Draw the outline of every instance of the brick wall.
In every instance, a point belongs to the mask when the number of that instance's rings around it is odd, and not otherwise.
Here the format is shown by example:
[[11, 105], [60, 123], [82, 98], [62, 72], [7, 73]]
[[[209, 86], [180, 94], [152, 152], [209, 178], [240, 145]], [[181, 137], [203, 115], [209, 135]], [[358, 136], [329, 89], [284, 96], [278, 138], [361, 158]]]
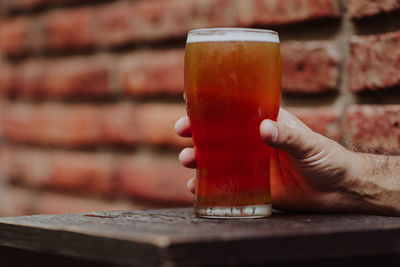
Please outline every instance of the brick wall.
[[0, 125], [2, 138], [0, 152], [1, 187], [0, 198], [0, 215], [13, 215], [135, 208], [171, 205], [191, 205], [192, 197], [185, 189], [186, 180], [195, 174], [181, 167], [176, 158], [180, 148], [190, 145], [190, 141], [177, 137], [173, 130], [173, 122], [186, 112], [182, 99], [183, 85], [183, 60], [186, 31], [194, 28], [231, 26], [269, 28], [280, 32], [283, 69], [283, 105], [295, 113], [314, 130], [361, 150], [400, 153], [400, 3], [396, 0], [373, 1], [359, 0], [117, 0], [90, 1], [86, 0], [10, 0], [0, 2]]

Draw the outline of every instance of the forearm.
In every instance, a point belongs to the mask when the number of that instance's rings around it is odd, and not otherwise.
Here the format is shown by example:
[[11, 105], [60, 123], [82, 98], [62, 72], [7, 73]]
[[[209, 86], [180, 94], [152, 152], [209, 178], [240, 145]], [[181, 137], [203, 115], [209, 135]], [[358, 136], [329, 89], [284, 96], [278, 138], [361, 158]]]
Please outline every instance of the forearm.
[[377, 155], [371, 154], [350, 152], [352, 160], [350, 163], [350, 170], [348, 180], [346, 187], [346, 192], [349, 196], [349, 208], [365, 213], [388, 215], [400, 215], [400, 156]]

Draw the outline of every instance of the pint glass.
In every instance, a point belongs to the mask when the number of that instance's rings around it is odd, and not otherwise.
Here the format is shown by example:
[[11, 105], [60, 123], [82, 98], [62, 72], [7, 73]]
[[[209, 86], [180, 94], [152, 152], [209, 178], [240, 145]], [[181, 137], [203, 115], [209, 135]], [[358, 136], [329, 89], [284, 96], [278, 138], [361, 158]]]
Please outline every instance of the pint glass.
[[197, 169], [197, 180], [195, 192], [195, 212], [197, 216], [211, 218], [251, 218], [268, 217], [271, 213], [270, 180], [270, 156], [272, 149], [262, 142], [259, 131], [260, 122], [266, 118], [275, 120], [279, 111], [281, 90], [281, 70], [279, 38], [276, 32], [266, 30], [229, 28], [217, 28], [213, 29], [201, 29], [190, 31], [187, 39], [185, 59], [185, 88], [187, 111], [190, 119], [192, 135], [195, 149]]

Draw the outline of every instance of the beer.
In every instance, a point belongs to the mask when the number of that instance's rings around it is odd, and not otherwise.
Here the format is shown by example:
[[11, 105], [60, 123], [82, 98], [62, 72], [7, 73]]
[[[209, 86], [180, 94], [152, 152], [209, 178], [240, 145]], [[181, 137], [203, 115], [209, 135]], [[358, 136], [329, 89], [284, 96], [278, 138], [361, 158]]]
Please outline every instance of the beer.
[[261, 217], [270, 216], [271, 206], [269, 174], [269, 166], [271, 150], [260, 138], [259, 125], [263, 119], [276, 119], [279, 110], [280, 100], [281, 74], [279, 39], [275, 32], [263, 30], [241, 29], [205, 29], [192, 31], [188, 35], [185, 58], [185, 87], [187, 110], [191, 123], [191, 129], [196, 153], [197, 173], [197, 183], [195, 191], [195, 208], [197, 216], [206, 217]]

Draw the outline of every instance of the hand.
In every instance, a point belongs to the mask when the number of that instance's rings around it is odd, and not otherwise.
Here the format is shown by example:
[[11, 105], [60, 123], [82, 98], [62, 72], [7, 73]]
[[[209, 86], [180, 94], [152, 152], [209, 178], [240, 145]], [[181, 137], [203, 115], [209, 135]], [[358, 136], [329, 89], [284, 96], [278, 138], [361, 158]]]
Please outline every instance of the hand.
[[[260, 135], [267, 144], [277, 149], [272, 155], [271, 172], [271, 185], [272, 203], [275, 208], [296, 211], [317, 211], [322, 212], [351, 211], [352, 207], [346, 204], [351, 201], [351, 197], [345, 190], [351, 176], [352, 169], [351, 162], [354, 154], [337, 143], [321, 135], [314, 132], [288, 111], [281, 108], [277, 121], [265, 120], [260, 124]], [[191, 168], [196, 168], [194, 148], [184, 148], [178, 157], [184, 166]], [[186, 137], [191, 137], [189, 117], [183, 117], [176, 122], [175, 128], [179, 135]], [[187, 186], [190, 191], [194, 193], [195, 179], [190, 179]]]

